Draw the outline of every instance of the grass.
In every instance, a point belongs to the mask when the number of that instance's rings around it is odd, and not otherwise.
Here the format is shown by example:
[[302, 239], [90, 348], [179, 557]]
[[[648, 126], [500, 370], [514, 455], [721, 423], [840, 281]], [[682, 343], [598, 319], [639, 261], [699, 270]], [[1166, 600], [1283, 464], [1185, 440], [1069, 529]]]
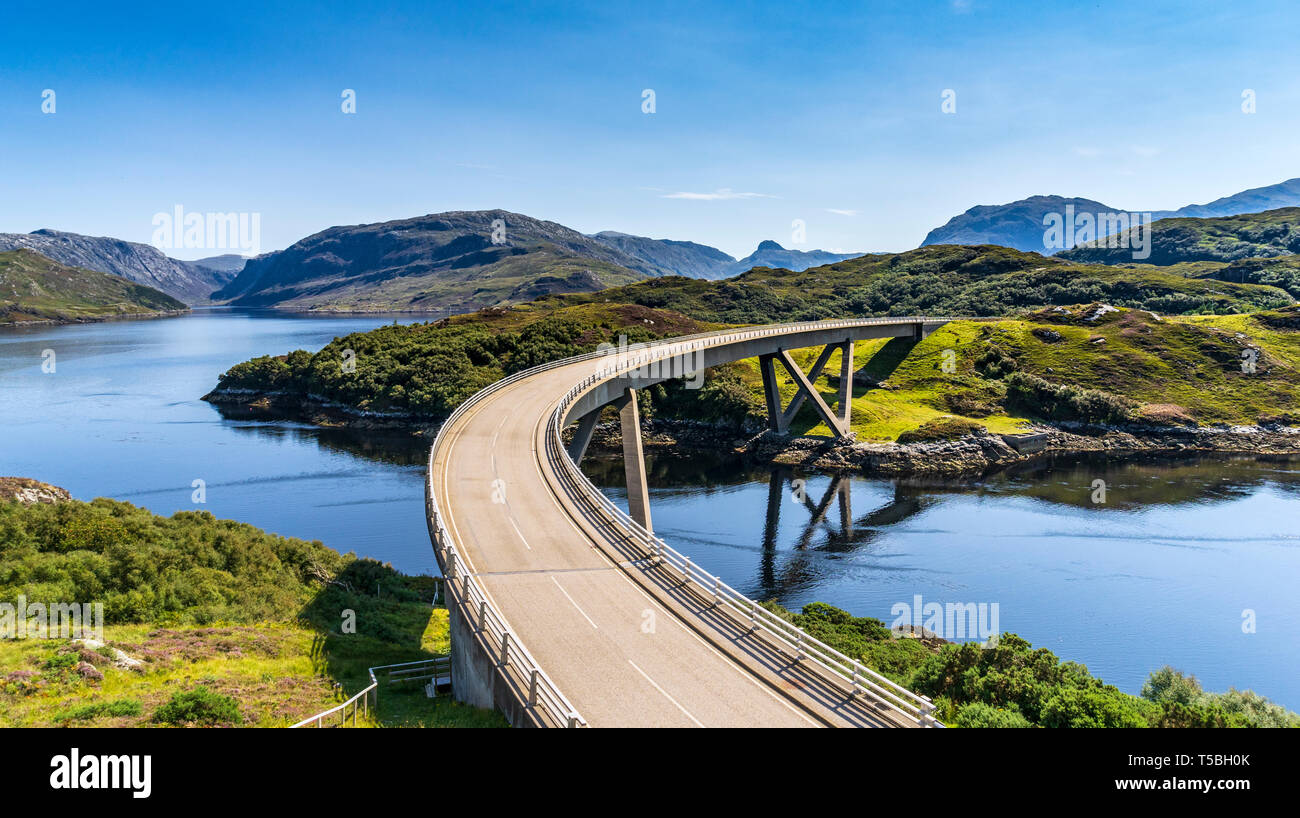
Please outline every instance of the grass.
[[34, 321], [58, 321], [95, 320], [130, 314], [145, 314], [187, 309], [186, 305], [158, 291], [117, 276], [59, 264], [33, 251], [24, 249], [0, 253], [0, 324]]
[[[88, 680], [59, 661], [71, 645], [68, 640], [0, 640], [0, 727], [36, 727], [75, 724], [98, 727], [158, 727], [156, 717], [178, 691], [208, 690], [237, 701], [241, 727], [286, 727], [336, 705], [369, 684], [367, 667], [429, 657], [449, 649], [446, 609], [425, 609], [418, 614], [429, 616], [419, 650], [396, 646], [363, 636], [325, 635], [310, 627], [287, 623], [208, 627], [187, 626], [160, 628], [150, 625], [111, 625], [104, 628], [105, 643], [144, 661], [140, 670], [125, 669], [105, 660], [96, 665], [103, 680]], [[419, 684], [389, 688], [381, 682], [376, 709], [358, 727], [480, 727], [505, 726], [499, 714], [462, 705], [445, 695], [428, 700]]]
[[[301, 721], [357, 693], [369, 684], [368, 667], [432, 658], [449, 652], [447, 611], [432, 605], [438, 587], [435, 578], [406, 576], [379, 562], [340, 554], [316, 542], [280, 537], [203, 512], [179, 512], [165, 519], [129, 504], [101, 498], [89, 504], [70, 500], [47, 504], [0, 503], [0, 599], [26, 598], [30, 604], [75, 600], [101, 601], [103, 606], [105, 645], [76, 645], [66, 639], [0, 640], [0, 726], [47, 726], [72, 723], [100, 726], [155, 726], [162, 721], [201, 719], [204, 708], [187, 707], [170, 718], [165, 709], [175, 694], [225, 696], [237, 702], [238, 714], [219, 722], [279, 728]], [[492, 726], [504, 724], [497, 714], [460, 705], [445, 697], [430, 701], [419, 687], [409, 692], [383, 687], [368, 726]]]
[[[918, 343], [900, 339], [855, 344], [854, 366], [882, 382], [882, 387], [854, 388], [852, 427], [859, 440], [889, 441], [945, 419], [970, 421], [998, 435], [1023, 431], [1033, 418], [1006, 408], [1004, 374], [981, 371], [981, 359], [993, 350], [1017, 370], [1051, 382], [1114, 394], [1133, 402], [1136, 420], [1167, 415], [1198, 424], [1252, 424], [1300, 417], [1296, 372], [1300, 370], [1300, 315], [1293, 309], [1220, 316], [1155, 316], [1143, 310], [1118, 309], [1089, 322], [1098, 305], [1039, 311], [1023, 318], [951, 322]], [[831, 433], [807, 404], [790, 427], [794, 433], [825, 436]], [[750, 392], [761, 398], [761, 377], [754, 361], [736, 363]], [[834, 408], [838, 396], [829, 374], [816, 382], [825, 401]], [[819, 351], [811, 348], [791, 355], [807, 371]], [[1242, 351], [1258, 349], [1255, 372], [1242, 371]], [[783, 377], [781, 389], [786, 404], [798, 389], [792, 378]], [[824, 370], [838, 374], [840, 353], [835, 352]]]

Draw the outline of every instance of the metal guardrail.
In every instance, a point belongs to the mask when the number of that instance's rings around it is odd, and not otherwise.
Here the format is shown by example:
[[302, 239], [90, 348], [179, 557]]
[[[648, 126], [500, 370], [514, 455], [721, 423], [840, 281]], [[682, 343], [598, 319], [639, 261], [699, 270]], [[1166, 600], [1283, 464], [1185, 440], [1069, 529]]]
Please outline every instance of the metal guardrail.
[[[461, 404], [443, 424], [430, 450], [425, 482], [426, 520], [432, 542], [444, 575], [444, 597], [450, 605], [453, 597], [467, 623], [471, 623], [501, 673], [512, 681], [526, 697], [528, 708], [540, 726], [586, 727], [587, 723], [517, 638], [512, 638], [512, 632], [503, 617], [490, 602], [474, 577], [472, 563], [458, 549], [439, 512], [433, 488], [433, 468], [439, 452], [446, 443], [445, 433], [478, 403], [501, 389], [539, 372], [557, 367], [566, 362], [559, 361], [522, 371], [486, 387]], [[447, 597], [446, 590], [458, 587], [459, 593]]]
[[[691, 561], [645, 530], [598, 491], [563, 451], [561, 439], [563, 411], [575, 398], [596, 383], [651, 362], [711, 346], [794, 332], [902, 323], [942, 323], [955, 319], [928, 317], [883, 317], [773, 325], [751, 330], [722, 330], [681, 337], [670, 343], [654, 342], [632, 345], [617, 352], [620, 362], [629, 354], [645, 351], [629, 366], [607, 368], [589, 376], [567, 393], [552, 415], [550, 443], [559, 446], [560, 461], [579, 490], [606, 511], [654, 556], [678, 568], [683, 576], [742, 614], [795, 652], [796, 658], [809, 658], [850, 681], [853, 691], [870, 692], [910, 719], [926, 726], [944, 726], [933, 718], [933, 704], [802, 631], [693, 565]], [[533, 367], [496, 382], [471, 396], [443, 423], [430, 450], [425, 482], [427, 526], [448, 587], [460, 589], [455, 600], [501, 671], [526, 695], [529, 710], [542, 726], [586, 727], [587, 723], [515, 636], [474, 578], [472, 562], [456, 545], [438, 508], [433, 487], [433, 468], [441, 448], [446, 445], [446, 431], [487, 397], [526, 378], [567, 365], [610, 356], [609, 351], [599, 350]]]
[[[370, 709], [377, 706], [378, 684], [376, 671], [388, 670], [388, 683], [429, 679], [433, 679], [435, 686], [437, 678], [450, 673], [450, 656], [442, 656], [431, 659], [368, 668], [370, 684], [349, 699], [338, 705], [290, 726], [291, 729], [313, 725], [318, 728], [329, 726], [343, 727], [348, 725], [348, 719], [351, 718], [351, 726], [356, 727], [358, 710], [364, 718], [368, 716]], [[337, 724], [326, 724], [325, 720], [337, 713], [340, 717]]]
[[947, 318], [890, 318], [791, 324], [706, 335], [708, 339], [694, 336], [669, 343], [639, 345], [646, 352], [628, 361], [625, 355], [618, 366], [603, 369], [585, 378], [562, 398], [552, 414], [550, 443], [574, 486], [615, 521], [645, 550], [645, 556], [672, 567], [717, 605], [725, 605], [753, 629], [762, 629], [782, 644], [797, 660], [810, 659], [848, 682], [852, 692], [872, 695], [904, 717], [926, 727], [945, 727], [933, 715], [935, 708], [930, 700], [911, 691], [821, 641], [758, 604], [707, 572], [640, 525], [596, 488], [566, 453], [561, 439], [564, 411], [582, 394], [596, 384], [651, 363], [712, 346], [804, 331], [854, 327], [874, 324], [947, 322]]

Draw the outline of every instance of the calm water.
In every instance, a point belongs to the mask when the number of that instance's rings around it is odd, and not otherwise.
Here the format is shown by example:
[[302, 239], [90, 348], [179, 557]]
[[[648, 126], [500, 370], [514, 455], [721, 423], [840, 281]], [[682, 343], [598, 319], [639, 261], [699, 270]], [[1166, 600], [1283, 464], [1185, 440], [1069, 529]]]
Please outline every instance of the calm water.
[[[335, 337], [393, 322], [393, 317], [289, 317], [266, 313], [212, 310], [176, 318], [73, 326], [0, 329], [0, 474], [32, 477], [67, 488], [78, 500], [104, 496], [132, 502], [164, 516], [183, 509], [206, 509], [219, 517], [236, 519], [284, 535], [320, 540], [337, 550], [379, 557], [412, 574], [437, 572], [423, 520], [423, 448], [406, 439], [372, 440], [341, 431], [306, 426], [225, 420], [212, 406], [199, 400], [231, 365], [258, 355], [279, 354], [298, 348], [316, 351]], [[206, 481], [206, 505], [192, 503], [193, 480]], [[42, 351], [55, 350], [56, 372], [42, 373]]]
[[[844, 489], [826, 498], [832, 477], [755, 468], [732, 459], [657, 457], [652, 464], [654, 527], [674, 545], [742, 591], [796, 607], [818, 599], [892, 623], [891, 606], [920, 594], [926, 602], [998, 602], [1000, 625], [1087, 667], [1106, 680], [1135, 693], [1149, 671], [1167, 662], [1199, 676], [1209, 689], [1248, 687], [1300, 710], [1300, 593], [1300, 541], [1294, 521], [1300, 512], [1300, 463], [1227, 460], [1117, 465], [1102, 462], [1053, 466], [973, 482], [846, 479]], [[200, 399], [229, 366], [256, 355], [319, 348], [336, 336], [392, 322], [386, 317], [308, 318], [249, 312], [207, 311], [176, 319], [0, 330], [0, 474], [30, 476], [65, 487], [81, 500], [109, 495], [163, 514], [195, 508], [390, 562], [407, 573], [436, 573], [422, 515], [424, 444], [412, 439], [228, 419]], [[590, 458], [583, 466], [620, 501], [621, 463]], [[1108, 482], [1107, 504], [1089, 502], [1095, 479]], [[1255, 610], [1258, 633], [1241, 633], [1242, 610]], [[194, 479], [206, 480], [207, 504], [191, 502]], [[41, 372], [43, 350], [56, 351], [56, 373]], [[791, 497], [794, 479], [804, 479], [805, 504]], [[825, 498], [825, 514], [809, 525]], [[850, 499], [843, 515], [838, 497]]]
[[[1167, 663], [1198, 676], [1207, 689], [1248, 688], [1300, 710], [1300, 535], [1300, 461], [1266, 462], [1229, 458], [1175, 462], [1055, 464], [974, 481], [845, 479], [839, 492], [834, 478], [740, 464], [735, 459], [659, 457], [653, 462], [652, 515], [657, 534], [738, 589], [760, 599], [776, 598], [790, 608], [819, 600], [893, 624], [892, 606], [920, 595], [925, 602], [998, 603], [1000, 626], [1089, 669], [1122, 690], [1137, 693], [1149, 672]], [[586, 466], [609, 496], [625, 504], [620, 460]], [[1107, 483], [1106, 504], [1092, 503], [1094, 479]], [[1242, 633], [1245, 609], [1255, 611], [1257, 633]], [[803, 478], [805, 503], [799, 501], [791, 481]], [[848, 494], [847, 514], [841, 511], [840, 494]]]

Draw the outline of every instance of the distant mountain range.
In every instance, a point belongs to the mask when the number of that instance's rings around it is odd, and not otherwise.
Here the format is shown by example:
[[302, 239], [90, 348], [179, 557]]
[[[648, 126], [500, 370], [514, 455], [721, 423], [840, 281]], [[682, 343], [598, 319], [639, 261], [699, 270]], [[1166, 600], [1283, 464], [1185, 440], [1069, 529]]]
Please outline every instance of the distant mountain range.
[[185, 310], [185, 304], [160, 291], [114, 275], [59, 263], [33, 250], [24, 248], [0, 253], [0, 325], [29, 322], [64, 322], [98, 320], [117, 317], [168, 314]]
[[563, 225], [501, 210], [450, 212], [375, 224], [333, 227], [303, 239], [286, 249], [249, 260], [235, 279], [214, 294], [215, 299], [241, 306], [350, 311], [465, 311], [504, 302], [522, 301], [553, 293], [590, 291], [659, 274], [657, 270]]
[[656, 271], [658, 275], [679, 275], [687, 277], [714, 280], [732, 277], [759, 266], [788, 269], [797, 272], [816, 266], [860, 256], [864, 253], [837, 254], [819, 250], [804, 251], [788, 250], [775, 241], [767, 240], [760, 243], [753, 254], [739, 260], [718, 249], [692, 242], [656, 239], [609, 231], [590, 235], [590, 237], [624, 253]]
[[740, 262], [718, 249], [691, 242], [655, 239], [608, 231], [587, 236], [560, 224], [502, 210], [449, 212], [390, 222], [330, 228], [298, 242], [284, 250], [249, 260], [237, 277], [212, 297], [239, 306], [348, 311], [466, 311], [496, 304], [521, 302], [552, 294], [590, 292], [643, 279], [672, 275], [714, 279], [732, 276], [756, 266], [784, 266], [798, 270], [858, 255], [792, 251], [770, 241], [761, 243], [755, 253]]
[[[995, 244], [1049, 255], [1069, 247], [1046, 247], [1044, 239], [1046, 228], [1044, 221], [1050, 214], [1066, 214], [1066, 206], [1073, 206], [1076, 214], [1139, 212], [1148, 211], [1114, 207], [1094, 200], [1053, 196], [1034, 196], [1006, 204], [976, 206], [931, 231], [921, 246], [940, 244]], [[1300, 178], [1294, 178], [1274, 185], [1247, 190], [1201, 205], [1189, 205], [1173, 211], [1152, 211], [1152, 220], [1176, 217], [1222, 217], [1300, 205]]]
[[160, 291], [188, 305], [207, 304], [213, 291], [229, 282], [235, 275], [230, 270], [207, 266], [202, 262], [186, 262], [170, 258], [152, 246], [106, 237], [94, 237], [46, 229], [24, 234], [0, 234], [0, 251], [30, 249], [60, 264], [115, 275]]
[[799, 270], [860, 255], [788, 250], [773, 241], [762, 242], [753, 254], [740, 261], [719, 249], [692, 242], [650, 238], [609, 231], [587, 236], [562, 225], [503, 210], [449, 212], [375, 224], [333, 227], [298, 241], [289, 248], [250, 259], [232, 253], [193, 261], [174, 260], [150, 245], [45, 229], [26, 234], [0, 234], [0, 251], [27, 248], [63, 264], [115, 275], [158, 289], [190, 305], [227, 303], [239, 306], [342, 311], [463, 311], [498, 304], [525, 301], [550, 294], [593, 291], [646, 278], [674, 275], [707, 279], [727, 278], [761, 265]]

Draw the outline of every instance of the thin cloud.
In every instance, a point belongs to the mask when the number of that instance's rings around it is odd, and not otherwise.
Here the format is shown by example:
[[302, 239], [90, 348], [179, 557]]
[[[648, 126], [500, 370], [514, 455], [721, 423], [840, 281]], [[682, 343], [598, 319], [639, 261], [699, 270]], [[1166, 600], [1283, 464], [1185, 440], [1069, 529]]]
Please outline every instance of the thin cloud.
[[838, 215], [853, 217], [857, 215], [858, 211], [850, 209], [825, 208], [826, 212]]
[[1075, 147], [1074, 150], [1077, 155], [1085, 157], [1096, 157], [1101, 154], [1101, 150], [1095, 147], [1087, 146], [1083, 146], [1079, 147]]
[[706, 201], [748, 199], [765, 198], [779, 198], [772, 195], [752, 192], [740, 192], [727, 188], [722, 188], [710, 193], [692, 192], [677, 192], [663, 195], [662, 198]]

